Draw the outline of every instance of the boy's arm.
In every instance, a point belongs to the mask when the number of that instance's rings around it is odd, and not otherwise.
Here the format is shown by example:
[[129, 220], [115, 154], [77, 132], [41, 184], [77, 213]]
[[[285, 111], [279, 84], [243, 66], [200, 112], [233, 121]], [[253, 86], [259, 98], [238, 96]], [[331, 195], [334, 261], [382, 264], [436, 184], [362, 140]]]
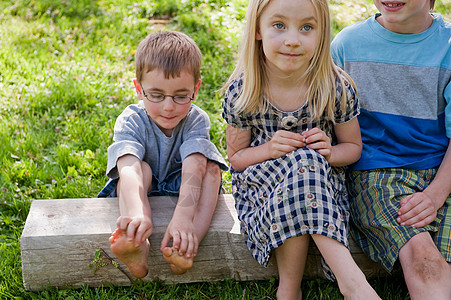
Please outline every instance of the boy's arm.
[[443, 160], [434, 179], [428, 187], [424, 191], [413, 194], [406, 197], [401, 200], [401, 207], [398, 212], [399, 216], [397, 220], [402, 225], [408, 225], [416, 227], [422, 227], [431, 223], [436, 217], [438, 209], [443, 206], [447, 198], [451, 192], [451, 140]]
[[[218, 151], [215, 145], [210, 141], [209, 134], [210, 122], [207, 113], [193, 105], [183, 125], [183, 141], [179, 149], [181, 159], [183, 160], [182, 167], [181, 186], [180, 186], [178, 203], [174, 211], [173, 216], [161, 243], [161, 251], [167, 246], [172, 238], [172, 248], [178, 249], [179, 254], [191, 257], [197, 253], [199, 241], [203, 236], [198, 236], [199, 232], [199, 228], [194, 228], [193, 222], [199, 211], [199, 203], [201, 195], [205, 192], [202, 188], [205, 178], [210, 175], [206, 174], [208, 161], [212, 161], [218, 164], [221, 169], [228, 170], [227, 165], [224, 159]], [[215, 195], [216, 199], [218, 191], [215, 191]], [[216, 206], [216, 200], [212, 203]], [[208, 220], [208, 226], [212, 216]]]
[[174, 211], [173, 216], [161, 243], [161, 249], [168, 246], [171, 239], [174, 248], [179, 250], [179, 254], [189, 257], [196, 254], [199, 242], [193, 223], [194, 216], [199, 203], [202, 183], [205, 174], [206, 158], [197, 152], [186, 157], [182, 164], [182, 180], [177, 205]]
[[117, 221], [117, 227], [121, 230], [125, 232], [129, 240], [134, 240], [136, 245], [138, 245], [145, 241], [151, 234], [153, 228], [151, 218], [151, 210], [147, 195], [147, 190], [145, 190], [143, 177], [142, 164], [140, 160], [135, 155], [123, 155], [116, 161], [120, 179], [119, 187], [120, 211], [121, 215]]
[[[399, 216], [397, 220], [401, 225], [410, 225], [416, 227], [422, 227], [430, 223], [435, 220], [438, 208], [442, 207], [451, 192], [451, 140], [450, 138], [447, 150], [435, 177], [426, 189], [422, 192], [407, 196], [401, 200], [401, 207], [398, 212]], [[451, 83], [449, 83], [444, 91], [444, 97], [447, 104], [445, 110], [445, 125], [446, 131], [448, 138], [451, 134]]]

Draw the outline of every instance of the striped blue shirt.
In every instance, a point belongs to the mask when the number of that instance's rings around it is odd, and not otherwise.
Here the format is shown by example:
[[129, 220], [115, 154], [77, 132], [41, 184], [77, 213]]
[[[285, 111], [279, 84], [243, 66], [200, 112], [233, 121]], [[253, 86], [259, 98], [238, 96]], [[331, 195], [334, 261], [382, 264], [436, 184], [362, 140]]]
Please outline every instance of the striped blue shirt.
[[345, 70], [355, 80], [362, 113], [358, 116], [364, 145], [361, 159], [350, 168], [354, 170], [365, 170], [378, 168], [399, 167], [417, 170], [435, 167], [441, 163], [448, 146], [451, 132], [451, 25], [438, 14], [433, 14], [434, 19], [430, 28], [420, 34], [398, 34], [385, 29], [376, 20], [379, 13], [365, 21], [359, 22], [345, 28], [334, 39], [331, 46], [333, 59], [337, 65]]

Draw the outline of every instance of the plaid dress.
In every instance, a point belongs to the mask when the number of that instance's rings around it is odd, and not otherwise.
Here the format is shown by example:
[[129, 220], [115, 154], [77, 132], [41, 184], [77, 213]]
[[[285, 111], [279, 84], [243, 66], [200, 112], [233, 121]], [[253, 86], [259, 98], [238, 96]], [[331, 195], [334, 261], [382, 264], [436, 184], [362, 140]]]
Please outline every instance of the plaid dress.
[[[349, 208], [346, 189], [344, 168], [331, 167], [325, 158], [315, 151], [307, 148], [300, 148], [281, 157], [250, 166], [240, 173], [231, 168], [233, 193], [243, 236], [252, 256], [261, 264], [267, 266], [272, 250], [282, 245], [286, 239], [307, 234], [320, 234], [336, 240], [348, 247], [348, 230]], [[331, 138], [332, 144], [336, 143], [332, 121], [323, 120], [316, 122], [311, 121], [307, 101], [305, 105], [294, 112], [283, 112], [273, 106], [264, 114], [259, 113], [252, 115], [233, 112], [233, 105], [240, 95], [242, 80], [233, 81], [227, 90], [223, 104], [223, 117], [229, 125], [251, 131], [251, 147], [260, 145], [268, 141], [279, 130], [290, 130], [299, 133], [318, 126]], [[346, 91], [349, 99], [345, 113], [340, 110], [341, 88], [337, 81], [336, 100], [336, 123], [345, 123], [359, 114], [358, 102], [353, 87], [346, 82]], [[328, 269], [323, 262], [327, 278], [333, 279], [333, 274], [327, 273]]]

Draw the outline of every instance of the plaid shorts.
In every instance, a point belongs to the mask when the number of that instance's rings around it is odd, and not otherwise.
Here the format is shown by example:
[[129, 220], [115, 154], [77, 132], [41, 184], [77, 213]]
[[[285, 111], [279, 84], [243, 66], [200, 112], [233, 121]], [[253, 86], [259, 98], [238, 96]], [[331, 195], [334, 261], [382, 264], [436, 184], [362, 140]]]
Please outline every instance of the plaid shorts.
[[451, 209], [451, 197], [448, 197], [444, 205], [438, 210], [436, 219], [428, 225], [421, 228], [416, 228], [409, 226], [401, 226], [396, 220], [400, 206], [400, 200], [406, 196], [424, 190], [433, 179], [438, 169], [412, 170], [397, 168], [389, 168], [387, 169], [377, 169], [365, 171], [351, 171], [348, 178], [348, 188], [350, 203], [350, 229], [351, 233], [364, 252], [373, 260], [381, 263], [388, 271], [392, 271], [394, 265], [398, 258], [400, 248], [411, 238], [417, 234], [429, 231], [440, 252], [447, 261], [451, 263]]

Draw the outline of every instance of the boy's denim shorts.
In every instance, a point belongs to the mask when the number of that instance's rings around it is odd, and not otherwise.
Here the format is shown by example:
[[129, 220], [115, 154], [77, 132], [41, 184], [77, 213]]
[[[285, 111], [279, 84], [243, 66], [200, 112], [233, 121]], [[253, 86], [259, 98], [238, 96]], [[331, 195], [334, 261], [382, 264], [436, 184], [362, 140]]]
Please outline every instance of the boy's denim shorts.
[[[177, 172], [168, 176], [165, 180], [160, 183], [156, 177], [152, 176], [152, 190], [148, 193], [148, 197], [155, 196], [178, 196], [181, 184], [181, 172]], [[97, 196], [99, 198], [118, 197], [117, 192], [117, 186], [119, 178], [115, 179], [110, 179], [105, 186], [99, 193]]]
[[[177, 172], [168, 176], [165, 180], [160, 183], [156, 177], [152, 176], [152, 190], [148, 193], [148, 197], [155, 196], [178, 196], [181, 184], [181, 172]], [[101, 198], [118, 197], [117, 192], [117, 185], [119, 178], [115, 179], [110, 179], [104, 187], [99, 193], [96, 197]], [[220, 194], [222, 190], [222, 177], [221, 181], [218, 194]]]

